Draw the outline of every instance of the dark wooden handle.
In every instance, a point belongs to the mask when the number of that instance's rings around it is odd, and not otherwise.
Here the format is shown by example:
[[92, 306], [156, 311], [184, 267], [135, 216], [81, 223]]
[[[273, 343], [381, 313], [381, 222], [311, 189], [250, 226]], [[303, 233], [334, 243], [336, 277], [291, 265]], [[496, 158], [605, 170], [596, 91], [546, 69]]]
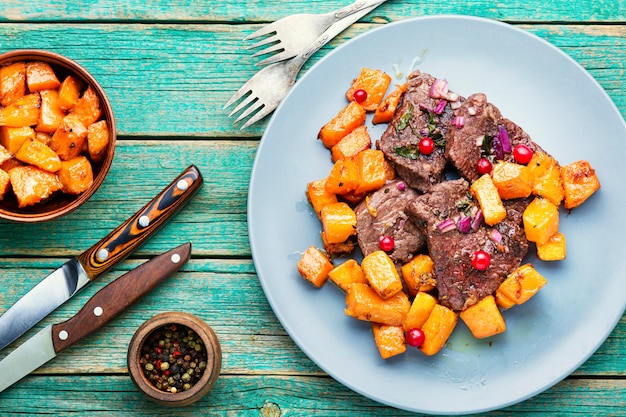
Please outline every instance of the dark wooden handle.
[[77, 257], [79, 261], [85, 270], [90, 280], [94, 280], [107, 271], [113, 266], [124, 259], [157, 231], [183, 207], [200, 188], [203, 182], [201, 174], [195, 165], [191, 165], [158, 195], [145, 206], [99, 242]]
[[119, 277], [96, 293], [83, 307], [77, 314], [70, 319], [62, 323], [53, 325], [52, 330], [53, 346], [56, 354], [98, 329], [111, 320], [175, 272], [188, 261], [191, 253], [191, 243], [187, 243], [160, 255]]

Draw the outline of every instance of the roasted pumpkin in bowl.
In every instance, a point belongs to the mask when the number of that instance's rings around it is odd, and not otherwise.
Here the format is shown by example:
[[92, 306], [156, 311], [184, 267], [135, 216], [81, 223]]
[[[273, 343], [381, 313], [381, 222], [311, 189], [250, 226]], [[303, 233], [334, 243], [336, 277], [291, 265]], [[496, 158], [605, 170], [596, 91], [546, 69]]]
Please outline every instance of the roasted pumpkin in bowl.
[[87, 201], [96, 191], [105, 179], [113, 160], [116, 141], [116, 128], [112, 107], [103, 89], [94, 77], [82, 66], [68, 58], [56, 53], [37, 50], [17, 50], [0, 54], [0, 218], [20, 222], [38, 222], [51, 220], [72, 212]]

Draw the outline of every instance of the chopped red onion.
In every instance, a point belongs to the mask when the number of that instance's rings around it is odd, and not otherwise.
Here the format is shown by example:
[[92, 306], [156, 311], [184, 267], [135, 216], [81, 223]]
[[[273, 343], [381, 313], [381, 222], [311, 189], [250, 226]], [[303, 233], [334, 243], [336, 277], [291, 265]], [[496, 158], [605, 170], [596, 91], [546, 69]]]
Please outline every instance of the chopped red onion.
[[471, 217], [468, 216], [464, 216], [459, 219], [457, 223], [457, 227], [461, 232], [466, 233], [466, 234], [470, 232], [471, 228], [471, 221], [472, 221]]
[[431, 98], [447, 99], [448, 89], [448, 84], [447, 80], [441, 79], [436, 79], [433, 83], [430, 90], [429, 94]]
[[472, 116], [476, 115], [477, 109], [474, 107], [469, 107], [467, 110], [468, 114]]
[[500, 232], [497, 229], [493, 228], [495, 229], [491, 229], [491, 231], [489, 235], [489, 238], [496, 243], [500, 244], [502, 241], [502, 236]]
[[460, 96], [457, 94], [451, 91], [449, 91], [446, 96], [446, 99], [451, 102], [455, 102], [458, 101]]
[[499, 131], [498, 136], [499, 139], [504, 153], [510, 153], [512, 150], [511, 144], [507, 130], [502, 126], [498, 126]]
[[483, 214], [482, 212], [479, 208], [478, 211], [474, 214], [472, 218], [471, 229], [475, 231], [478, 230], [483, 219]]
[[450, 105], [453, 110], [455, 110], [461, 107], [462, 103], [462, 101], [460, 100], [448, 100], [450, 101]]
[[442, 233], [443, 233], [447, 232], [456, 228], [456, 225], [453, 219], [449, 218], [441, 222], [436, 225], [437, 229]]
[[440, 100], [435, 109], [435, 114], [441, 114], [443, 111], [447, 103], [447, 101], [445, 100]]
[[457, 116], [452, 119], [451, 124], [455, 126], [459, 129], [460, 129], [464, 126], [465, 122], [465, 117], [463, 116]]
[[504, 159], [504, 152], [501, 140], [500, 141], [499, 135], [497, 135], [493, 137], [492, 141], [492, 145], [497, 159], [500, 160]]

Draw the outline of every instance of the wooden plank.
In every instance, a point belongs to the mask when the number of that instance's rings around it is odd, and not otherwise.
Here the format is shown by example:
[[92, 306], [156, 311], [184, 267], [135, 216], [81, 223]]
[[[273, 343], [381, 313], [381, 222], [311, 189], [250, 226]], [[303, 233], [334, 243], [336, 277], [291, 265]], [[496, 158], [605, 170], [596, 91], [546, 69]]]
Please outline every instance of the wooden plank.
[[[383, 417], [387, 416], [402, 417], [416, 416], [416, 414], [388, 407], [355, 393], [328, 377], [259, 375], [245, 376], [222, 374], [210, 393], [193, 406], [176, 408], [158, 407], [141, 396], [126, 376], [90, 375], [78, 377], [52, 376], [30, 376], [17, 385], [0, 394], [0, 415], [32, 415], [53, 413], [58, 416], [86, 413], [91, 416], [169, 416], [173, 413], [178, 416], [219, 415], [299, 416], [304, 415]], [[493, 417], [500, 417], [516, 415], [550, 415], [613, 416], [620, 415], [626, 406], [626, 379], [607, 380], [567, 379], [541, 394], [521, 403], [488, 414]]]
[[[21, 48], [35, 48], [52, 50], [74, 59], [87, 68], [101, 83], [113, 103], [119, 135], [139, 138], [149, 136], [226, 138], [231, 137], [259, 138], [268, 120], [243, 131], [232, 124], [233, 120], [222, 107], [230, 97], [257, 69], [253, 64], [258, 61], [243, 48], [242, 38], [260, 26], [256, 25], [190, 25], [68, 24], [60, 28], [51, 24], [0, 24], [1, 52]], [[624, 72], [624, 58], [626, 54], [626, 25], [597, 26], [552, 24], [520, 26], [561, 48], [594, 76], [620, 109], [622, 115], [626, 115], [626, 90]], [[348, 40], [378, 25], [372, 24], [359, 24], [350, 28], [315, 55], [305, 66], [305, 71], [326, 53]], [[75, 46], [77, 42], [84, 46], [78, 50]]]
[[[174, 0], [166, 2], [129, 2], [122, 0], [88, 0], [62, 3], [52, 0], [42, 0], [35, 2], [25, 2], [18, 0], [5, 0], [0, 11], [0, 21], [67, 21], [68, 15], [75, 21], [188, 21], [212, 22], [273, 21], [296, 11], [304, 13], [320, 13], [329, 12], [349, 4], [351, 0], [330, 0], [326, 1], [290, 0], [287, 8], [284, 2], [253, 2], [240, 0], [227, 2], [208, 2], [200, 0]], [[613, 0], [556, 0], [548, 2], [540, 0], [470, 1], [458, 0], [450, 0], [443, 2], [421, 2], [417, 3], [413, 0], [394, 0], [380, 6], [365, 19], [379, 18], [389, 21], [416, 15], [457, 14], [466, 14], [510, 21], [525, 21], [610, 22], [623, 21], [626, 11], [624, 4]]]
[[[312, 363], [287, 335], [269, 306], [250, 260], [240, 259], [227, 260], [201, 259], [193, 252], [191, 261], [177, 274], [168, 280], [97, 333], [77, 343], [38, 370], [38, 374], [126, 373], [126, 350], [133, 334], [142, 323], [154, 315], [166, 311], [185, 311], [200, 317], [213, 327], [222, 345], [224, 360], [224, 372], [228, 374], [251, 375], [266, 373], [277, 375], [326, 375]], [[52, 270], [63, 262], [59, 259], [38, 260], [9, 258], [0, 260], [0, 288], [0, 314]], [[622, 348], [626, 342], [626, 315], [595, 355], [581, 368], [574, 373], [578, 376], [623, 376], [626, 368], [626, 351]], [[135, 259], [127, 261], [83, 290], [17, 341], [6, 348], [6, 355], [46, 325], [63, 321], [72, 316], [94, 293], [123, 272], [140, 264], [142, 260]], [[180, 243], [182, 239], [163, 247], [163, 251]], [[339, 305], [337, 315], [344, 314]]]

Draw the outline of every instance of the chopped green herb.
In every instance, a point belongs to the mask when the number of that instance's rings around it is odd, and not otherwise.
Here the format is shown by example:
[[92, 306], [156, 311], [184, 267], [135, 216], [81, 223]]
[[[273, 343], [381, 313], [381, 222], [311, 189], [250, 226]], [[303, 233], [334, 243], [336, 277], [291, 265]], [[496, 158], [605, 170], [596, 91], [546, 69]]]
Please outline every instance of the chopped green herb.
[[403, 146], [394, 148], [394, 153], [400, 156], [415, 160], [416, 159], [417, 159], [420, 153], [419, 150], [419, 145], [417, 144], [413, 144], [411, 145]]
[[397, 126], [396, 125], [396, 130], [399, 131], [403, 130], [409, 125], [412, 118], [413, 117], [414, 109], [413, 105], [411, 104], [402, 116]]

